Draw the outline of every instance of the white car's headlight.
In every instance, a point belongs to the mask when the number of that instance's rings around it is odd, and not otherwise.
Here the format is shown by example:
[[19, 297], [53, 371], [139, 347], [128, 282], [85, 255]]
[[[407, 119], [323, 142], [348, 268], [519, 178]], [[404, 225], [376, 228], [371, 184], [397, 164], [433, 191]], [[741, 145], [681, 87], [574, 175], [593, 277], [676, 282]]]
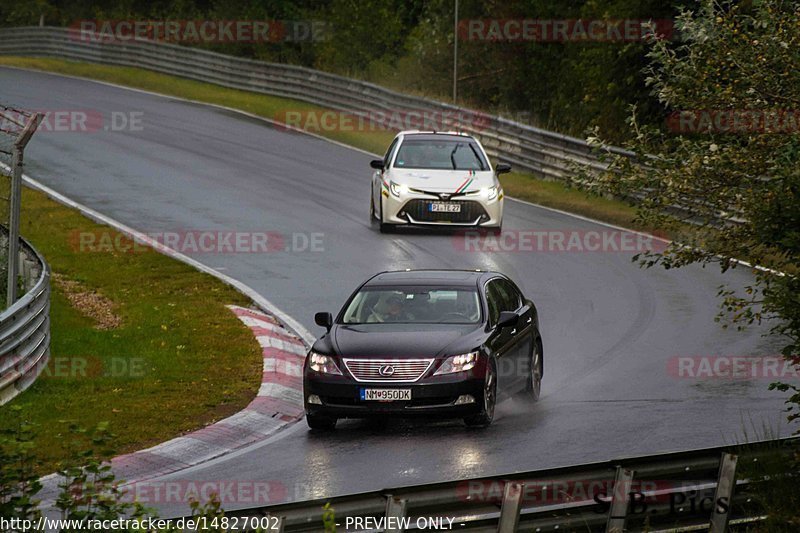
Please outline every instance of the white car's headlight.
[[493, 186], [491, 187], [482, 188], [480, 192], [482, 196], [488, 200], [493, 200], [498, 196], [499, 188], [498, 186]]
[[479, 353], [477, 351], [448, 357], [440, 367], [436, 371], [433, 375], [440, 375], [466, 371], [470, 370], [475, 367], [477, 362]]
[[323, 355], [312, 351], [309, 354], [310, 359], [309, 363], [309, 367], [316, 372], [339, 375], [343, 375], [333, 360], [330, 356]]
[[408, 185], [403, 184], [399, 184], [392, 181], [390, 184], [390, 189], [393, 195], [397, 197], [404, 195], [409, 193], [409, 189]]

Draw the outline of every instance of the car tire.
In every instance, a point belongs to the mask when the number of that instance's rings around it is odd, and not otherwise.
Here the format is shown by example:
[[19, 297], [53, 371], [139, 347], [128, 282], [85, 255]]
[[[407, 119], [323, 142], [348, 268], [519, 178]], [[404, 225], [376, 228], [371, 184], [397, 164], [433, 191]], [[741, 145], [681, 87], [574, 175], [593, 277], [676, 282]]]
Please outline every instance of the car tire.
[[496, 406], [497, 398], [497, 383], [495, 367], [491, 363], [487, 370], [486, 377], [482, 399], [483, 404], [479, 413], [469, 417], [464, 418], [464, 422], [467, 426], [474, 427], [487, 427], [492, 423]]
[[541, 392], [541, 383], [543, 372], [543, 357], [541, 345], [538, 339], [534, 339], [533, 346], [531, 351], [530, 362], [530, 369], [526, 385], [526, 393], [528, 398], [534, 402], [539, 400]]
[[334, 429], [337, 423], [337, 419], [321, 415], [307, 414], [306, 419], [308, 425], [310, 429], [317, 430], [329, 431]]

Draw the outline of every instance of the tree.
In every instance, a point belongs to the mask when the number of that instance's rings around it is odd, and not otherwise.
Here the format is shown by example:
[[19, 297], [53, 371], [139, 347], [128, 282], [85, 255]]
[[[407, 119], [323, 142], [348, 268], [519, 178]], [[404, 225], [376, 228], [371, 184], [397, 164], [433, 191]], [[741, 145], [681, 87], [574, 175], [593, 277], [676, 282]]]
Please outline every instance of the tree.
[[[638, 257], [644, 266], [680, 267], [691, 263], [718, 264], [723, 271], [742, 265], [736, 259], [753, 266], [754, 282], [739, 293], [723, 287], [721, 314], [740, 327], [768, 320], [772, 333], [786, 339], [782, 353], [792, 365], [800, 364], [800, 282], [797, 278], [800, 254], [800, 54], [800, 4], [781, 0], [763, 0], [755, 3], [705, 1], [697, 12], [683, 9], [676, 24], [682, 36], [681, 43], [653, 40], [648, 56], [647, 84], [668, 115], [662, 125], [641, 125], [635, 108], [629, 122], [635, 137], [626, 145], [636, 157], [611, 156], [596, 130], [589, 140], [604, 153], [610, 171], [597, 175], [584, 174], [590, 189], [638, 199], [638, 222], [648, 227], [663, 228], [675, 236], [675, 243], [663, 253]], [[771, 388], [792, 392], [787, 401], [790, 421], [800, 418], [800, 391], [796, 385], [772, 384]]]

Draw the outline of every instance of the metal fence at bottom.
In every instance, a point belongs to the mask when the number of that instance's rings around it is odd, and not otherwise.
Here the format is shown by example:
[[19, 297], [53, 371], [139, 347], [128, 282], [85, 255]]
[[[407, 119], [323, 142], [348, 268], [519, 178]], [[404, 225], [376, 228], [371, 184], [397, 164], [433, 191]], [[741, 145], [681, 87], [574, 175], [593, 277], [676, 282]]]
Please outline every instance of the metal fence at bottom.
[[780, 476], [753, 476], [736, 473], [743, 467], [752, 467], [767, 458], [798, 453], [800, 440], [795, 437], [752, 444], [620, 459], [605, 462], [492, 477], [397, 488], [331, 498], [228, 511], [226, 516], [244, 518], [255, 524], [258, 518], [270, 517], [271, 532], [323, 532], [323, 508], [327, 503], [334, 511], [338, 531], [410, 532], [437, 529], [457, 531], [510, 533], [520, 531], [532, 532], [599, 531], [722, 531], [752, 527], [766, 518], [756, 504], [753, 492], [760, 484], [780, 482]]

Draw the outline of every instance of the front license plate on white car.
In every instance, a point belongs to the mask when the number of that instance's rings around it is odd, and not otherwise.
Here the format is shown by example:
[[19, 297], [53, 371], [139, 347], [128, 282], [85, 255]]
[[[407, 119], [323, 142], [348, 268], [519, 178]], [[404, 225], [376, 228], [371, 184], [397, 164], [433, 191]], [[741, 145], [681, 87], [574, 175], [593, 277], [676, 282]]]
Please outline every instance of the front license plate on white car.
[[456, 202], [432, 202], [430, 205], [430, 211], [433, 212], [457, 213], [461, 213], [461, 204]]
[[396, 401], [411, 400], [411, 389], [376, 389], [360, 388], [360, 398], [364, 401]]

